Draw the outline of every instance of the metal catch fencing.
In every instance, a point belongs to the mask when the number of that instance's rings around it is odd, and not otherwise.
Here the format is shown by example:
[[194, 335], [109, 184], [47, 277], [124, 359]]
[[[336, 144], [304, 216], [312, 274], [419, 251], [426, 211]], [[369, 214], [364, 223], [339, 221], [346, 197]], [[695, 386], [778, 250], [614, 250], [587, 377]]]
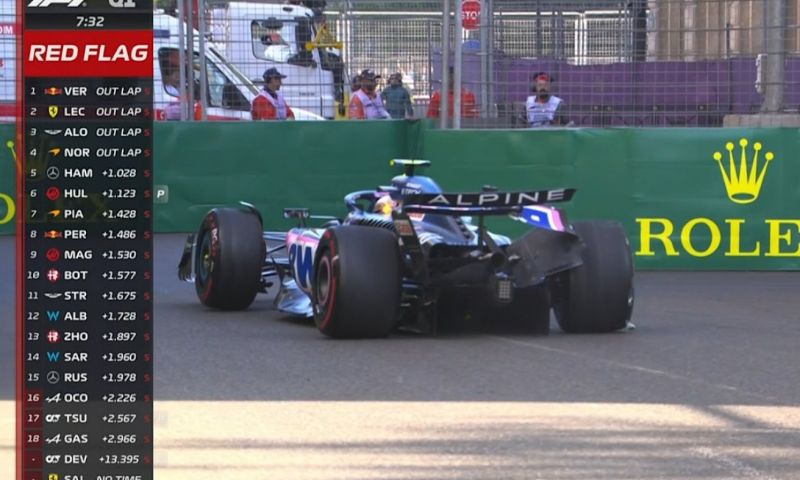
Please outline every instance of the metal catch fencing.
[[[264, 74], [274, 68], [283, 78], [280, 90], [298, 119], [348, 119], [347, 106], [358, 74], [368, 68], [380, 76], [377, 88], [395, 118], [434, 118], [447, 128], [526, 128], [557, 125], [584, 127], [640, 126], [722, 126], [729, 117], [774, 114], [797, 116], [800, 103], [800, 0], [179, 0], [156, 0], [154, 13], [156, 104], [160, 119], [249, 119], [252, 102], [264, 85]], [[0, 106], [13, 113], [16, 78], [15, 1], [0, 1]], [[537, 81], [532, 76], [543, 71], [548, 75]], [[396, 108], [408, 98], [411, 108]], [[550, 99], [560, 97], [557, 109]], [[455, 107], [461, 115], [448, 113]]]
[[[439, 102], [461, 103], [461, 117], [443, 122], [442, 126], [524, 128], [547, 125], [606, 126], [723, 126], [726, 117], [772, 114], [797, 115], [800, 104], [800, 29], [798, 22], [799, 0], [517, 0], [461, 0], [442, 2], [349, 0], [328, 3], [327, 18], [345, 38], [344, 59], [351, 76], [363, 68], [372, 68], [385, 76], [399, 72], [415, 103], [415, 115], [436, 117], [444, 109], [428, 108], [444, 82], [461, 81], [462, 95], [439, 95]], [[533, 74], [547, 72], [549, 95], [561, 98], [555, 120], [530, 122], [537, 115], [541, 116], [547, 94], [534, 92]], [[446, 23], [449, 36], [442, 36]], [[451, 73], [443, 65], [454, 67]]]

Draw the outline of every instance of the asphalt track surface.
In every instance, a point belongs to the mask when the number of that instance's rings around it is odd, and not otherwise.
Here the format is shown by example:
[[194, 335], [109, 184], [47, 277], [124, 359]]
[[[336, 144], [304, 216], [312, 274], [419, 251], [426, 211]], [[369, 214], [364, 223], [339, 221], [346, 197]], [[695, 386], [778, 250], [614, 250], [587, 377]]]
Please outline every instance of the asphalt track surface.
[[[382, 340], [338, 341], [325, 338], [306, 321], [285, 317], [272, 310], [270, 298], [261, 295], [249, 311], [233, 313], [209, 311], [198, 304], [192, 286], [178, 281], [174, 270], [185, 238], [181, 235], [156, 236], [155, 315], [156, 479], [582, 479], [800, 479], [800, 273], [640, 272], [636, 277], [635, 332], [600, 335], [566, 336], [555, 327], [548, 337], [457, 331], [434, 338], [398, 335]], [[13, 424], [13, 238], [0, 239], [0, 478], [12, 478]]]

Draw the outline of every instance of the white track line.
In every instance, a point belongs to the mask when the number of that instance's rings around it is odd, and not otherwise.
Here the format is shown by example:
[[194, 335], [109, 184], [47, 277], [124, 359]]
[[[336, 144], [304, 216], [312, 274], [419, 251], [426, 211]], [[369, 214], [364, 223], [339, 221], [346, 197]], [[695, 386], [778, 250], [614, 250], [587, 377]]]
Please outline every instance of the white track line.
[[490, 338], [521, 347], [535, 349], [574, 357], [592, 361], [593, 362], [600, 362], [613, 367], [649, 374], [687, 383], [712, 387], [720, 390], [731, 391], [758, 399], [785, 405], [785, 403], [774, 397], [759, 394], [742, 390], [736, 387], [724, 384], [709, 382], [674, 373], [627, 363], [615, 361], [544, 345], [537, 343], [500, 336], [489, 336]]

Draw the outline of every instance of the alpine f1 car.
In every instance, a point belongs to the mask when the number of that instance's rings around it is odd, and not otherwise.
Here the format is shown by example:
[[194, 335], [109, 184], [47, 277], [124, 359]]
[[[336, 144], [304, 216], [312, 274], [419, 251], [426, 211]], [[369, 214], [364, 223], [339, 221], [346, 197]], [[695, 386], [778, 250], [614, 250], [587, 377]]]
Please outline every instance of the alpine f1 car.
[[[431, 165], [426, 160], [392, 160], [404, 168], [404, 173], [393, 178], [390, 185], [348, 194], [344, 199], [348, 214], [343, 218], [314, 216], [304, 208], [285, 208], [283, 217], [297, 220], [297, 227], [285, 232], [264, 232], [261, 214], [251, 205], [213, 209], [203, 218], [198, 234], [189, 236], [179, 265], [179, 278], [193, 282], [202, 305], [230, 311], [247, 308], [259, 292], [267, 293], [276, 286], [275, 307], [282, 312], [312, 317], [320, 332], [336, 338], [382, 337], [397, 329], [435, 333], [444, 317], [506, 323], [533, 333], [548, 333], [551, 308], [561, 329], [570, 333], [609, 332], [628, 327], [633, 307], [633, 264], [628, 240], [620, 224], [609, 221], [568, 222], [563, 211], [549, 204], [570, 201], [576, 190], [567, 188], [505, 193], [487, 185], [476, 193], [445, 193], [432, 178], [415, 174], [415, 170]], [[501, 214], [532, 227], [517, 240], [488, 231], [483, 219]]]

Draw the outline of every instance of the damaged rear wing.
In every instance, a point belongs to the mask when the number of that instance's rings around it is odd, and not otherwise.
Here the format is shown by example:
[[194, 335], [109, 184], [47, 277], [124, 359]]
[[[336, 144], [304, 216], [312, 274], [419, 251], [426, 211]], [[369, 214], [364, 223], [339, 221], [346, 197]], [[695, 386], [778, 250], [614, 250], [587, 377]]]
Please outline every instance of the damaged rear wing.
[[477, 216], [502, 215], [520, 212], [523, 207], [570, 201], [576, 190], [571, 188], [560, 188], [547, 190], [515, 192], [486, 191], [478, 193], [411, 194], [404, 197], [402, 210], [406, 213], [422, 213], [446, 215], [466, 216], [473, 215]]

